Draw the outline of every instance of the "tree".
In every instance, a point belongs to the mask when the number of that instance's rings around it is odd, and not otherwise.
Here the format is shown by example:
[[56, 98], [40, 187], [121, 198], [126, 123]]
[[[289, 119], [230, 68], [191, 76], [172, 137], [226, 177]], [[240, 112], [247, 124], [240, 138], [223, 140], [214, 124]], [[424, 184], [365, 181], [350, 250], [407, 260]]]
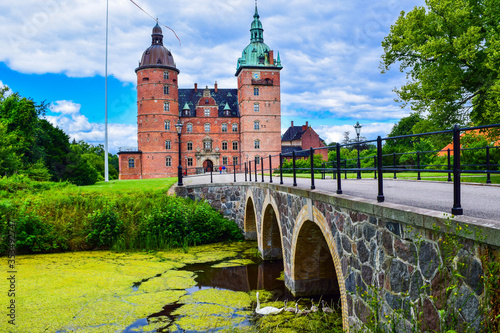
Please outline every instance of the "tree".
[[[423, 120], [421, 116], [417, 113], [412, 113], [410, 116], [402, 118], [399, 122], [394, 125], [388, 137], [394, 137], [415, 134], [414, 128], [416, 124]], [[399, 148], [402, 152], [413, 147], [413, 143], [415, 140], [415, 138], [410, 137], [406, 138], [394, 140], [386, 140], [386, 147], [391, 148]]]
[[470, 120], [476, 124], [488, 124], [500, 122], [500, 32], [500, 0], [426, 0], [426, 7], [416, 7], [408, 13], [402, 12], [396, 23], [392, 26], [389, 34], [382, 43], [384, 50], [381, 65], [382, 72], [389, 70], [392, 65], [398, 63], [401, 72], [406, 72], [409, 81], [400, 88], [395, 90], [403, 106], [410, 105], [412, 109], [422, 115], [428, 113], [427, 130], [450, 128], [454, 123], [465, 124]]
[[21, 158], [17, 153], [17, 149], [16, 145], [18, 140], [16, 136], [12, 134], [7, 132], [7, 126], [0, 121], [0, 177], [6, 175], [10, 176], [16, 172], [20, 169], [22, 165]]

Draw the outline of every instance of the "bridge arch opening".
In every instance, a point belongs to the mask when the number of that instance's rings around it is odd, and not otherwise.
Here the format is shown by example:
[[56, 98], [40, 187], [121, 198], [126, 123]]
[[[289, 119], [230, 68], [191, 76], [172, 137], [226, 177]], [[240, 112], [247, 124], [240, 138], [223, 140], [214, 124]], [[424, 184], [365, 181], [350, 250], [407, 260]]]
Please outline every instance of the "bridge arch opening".
[[296, 240], [295, 253], [293, 260], [294, 272], [292, 279], [294, 280], [294, 294], [297, 296], [307, 296], [331, 294], [340, 296], [340, 288], [333, 258], [332, 259], [331, 249], [320, 228], [316, 223], [307, 220], [302, 225]]
[[263, 259], [268, 260], [283, 259], [283, 252], [281, 238], [281, 233], [277, 216], [272, 204], [268, 204], [265, 209], [262, 220], [262, 226], [261, 230], [262, 236], [262, 255]]
[[257, 234], [256, 217], [254, 204], [253, 200], [251, 196], [249, 196], [246, 203], [245, 207], [244, 226], [245, 238], [249, 240], [256, 240], [257, 238]]

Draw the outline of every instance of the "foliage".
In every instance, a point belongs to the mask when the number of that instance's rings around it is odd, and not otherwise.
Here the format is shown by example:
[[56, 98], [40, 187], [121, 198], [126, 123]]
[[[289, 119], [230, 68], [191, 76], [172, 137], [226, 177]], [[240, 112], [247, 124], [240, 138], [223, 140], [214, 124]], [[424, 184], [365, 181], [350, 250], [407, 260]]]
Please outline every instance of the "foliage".
[[[394, 125], [388, 137], [394, 137], [415, 134], [414, 129], [415, 125], [421, 121], [422, 121], [422, 117], [417, 113], [413, 113], [409, 115], [411, 116], [401, 118], [399, 122]], [[387, 140], [384, 148], [397, 148], [401, 151], [405, 151], [413, 149], [413, 143], [416, 139], [412, 137], [407, 138], [403, 138], [395, 140]]]
[[46, 252], [58, 249], [59, 245], [56, 241], [57, 237], [54, 233], [54, 229], [52, 225], [43, 222], [38, 216], [29, 214], [19, 214], [18, 218], [13, 220], [11, 223], [15, 224], [16, 228], [16, 248], [19, 253], [30, 252]]
[[89, 241], [92, 245], [100, 247], [105, 246], [111, 246], [123, 232], [123, 222], [119, 219], [118, 214], [109, 207], [106, 207], [102, 210], [95, 211], [88, 216], [88, 220], [90, 231], [87, 236]]
[[[297, 169], [297, 173], [310, 173], [311, 164], [310, 159], [311, 158], [297, 158], [297, 156], [295, 162], [295, 166]], [[315, 169], [322, 168], [323, 158], [321, 154], [314, 154], [313, 157], [313, 164]], [[293, 162], [291, 158], [289, 159], [285, 159], [284, 158], [282, 167], [284, 172], [286, 172], [286, 170], [292, 170], [293, 166]]]
[[17, 143], [17, 137], [13, 134], [8, 132], [6, 124], [0, 121], [0, 175], [11, 175], [18, 171], [22, 164], [21, 157], [18, 152]]
[[498, 0], [426, 0], [426, 7], [416, 7], [408, 13], [402, 12], [396, 23], [392, 26], [389, 34], [382, 43], [385, 52], [382, 58], [381, 66], [383, 73], [398, 62], [400, 71], [407, 73], [408, 82], [396, 91], [402, 106], [410, 104], [412, 109], [422, 115], [428, 113], [428, 130], [447, 128], [456, 123], [463, 124], [471, 120], [476, 124], [500, 123], [500, 71], [500, 36], [500, 6]]

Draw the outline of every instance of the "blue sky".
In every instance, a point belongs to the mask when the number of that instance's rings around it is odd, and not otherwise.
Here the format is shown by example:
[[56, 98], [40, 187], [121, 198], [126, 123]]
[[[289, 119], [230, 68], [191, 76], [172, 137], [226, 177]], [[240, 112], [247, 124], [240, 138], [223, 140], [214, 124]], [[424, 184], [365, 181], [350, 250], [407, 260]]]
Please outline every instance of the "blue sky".
[[[294, 121], [296, 125], [308, 123], [328, 142], [341, 140], [346, 130], [354, 137], [353, 125], [358, 121], [363, 125], [362, 135], [372, 140], [378, 135], [386, 136], [397, 121], [410, 113], [395, 102], [393, 89], [405, 83], [405, 75], [394, 68], [386, 74], [380, 74], [379, 65], [382, 53], [381, 43], [401, 11], [424, 5], [424, 0], [277, 0], [258, 3], [259, 13], [264, 29], [264, 40], [275, 52], [279, 51], [282, 63], [282, 132]], [[25, 96], [52, 104], [46, 118], [64, 130], [73, 138], [96, 144], [104, 141], [104, 89], [106, 0], [59, 0], [10, 2], [0, 1], [0, 83]], [[180, 73], [178, 86], [190, 89], [195, 84], [212, 87], [216, 80], [220, 88], [236, 88], [236, 63], [250, 39], [249, 31], [255, 6], [253, 0], [221, 0], [216, 2], [204, 0], [136, 0], [138, 4], [162, 23], [175, 30], [182, 43], [167, 29], [163, 29], [165, 46], [171, 50]], [[151, 43], [151, 29], [156, 23], [128, 0], [109, 0], [109, 49], [108, 58], [109, 140], [111, 152], [116, 152], [119, 146], [136, 146], [135, 69], [143, 52]]]

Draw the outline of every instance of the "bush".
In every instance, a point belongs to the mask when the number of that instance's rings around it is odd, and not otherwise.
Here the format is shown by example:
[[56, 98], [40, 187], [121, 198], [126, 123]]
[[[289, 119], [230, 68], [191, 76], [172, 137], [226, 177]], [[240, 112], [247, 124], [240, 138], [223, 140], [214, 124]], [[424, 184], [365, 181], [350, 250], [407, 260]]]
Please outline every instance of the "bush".
[[124, 230], [122, 221], [119, 218], [116, 212], [112, 211], [108, 206], [101, 211], [95, 211], [87, 217], [90, 228], [87, 238], [91, 245], [100, 247], [107, 246], [111, 246], [118, 238], [122, 234]]
[[23, 214], [11, 222], [15, 224], [17, 233], [16, 246], [17, 251], [21, 253], [28, 252], [46, 252], [58, 249], [59, 246], [56, 240], [56, 237], [53, 231], [54, 230], [53, 226], [42, 222], [38, 216], [29, 214]]

